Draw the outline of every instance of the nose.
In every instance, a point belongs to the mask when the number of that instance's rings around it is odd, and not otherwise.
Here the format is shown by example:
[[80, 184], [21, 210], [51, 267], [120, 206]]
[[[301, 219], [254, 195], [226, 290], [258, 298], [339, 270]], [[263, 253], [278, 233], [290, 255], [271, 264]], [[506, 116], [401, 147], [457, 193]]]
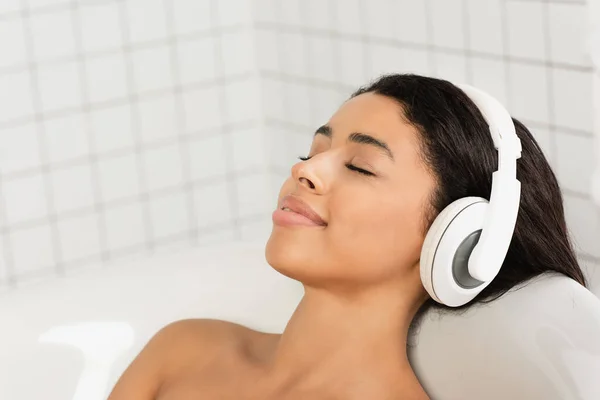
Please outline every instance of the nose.
[[297, 163], [292, 168], [292, 176], [298, 184], [315, 193], [323, 193], [325, 189], [324, 181], [313, 157], [312, 159]]

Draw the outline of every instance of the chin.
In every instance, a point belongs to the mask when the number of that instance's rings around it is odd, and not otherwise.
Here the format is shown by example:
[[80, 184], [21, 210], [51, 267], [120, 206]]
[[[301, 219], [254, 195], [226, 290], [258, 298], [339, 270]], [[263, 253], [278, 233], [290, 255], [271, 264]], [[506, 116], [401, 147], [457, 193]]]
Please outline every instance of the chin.
[[321, 264], [317, 258], [318, 252], [314, 242], [316, 238], [311, 235], [311, 232], [304, 229], [290, 229], [274, 225], [270, 236], [265, 248], [265, 256], [267, 261], [272, 268], [284, 275], [290, 278], [304, 282], [311, 279], [315, 274], [310, 272], [317, 265]]

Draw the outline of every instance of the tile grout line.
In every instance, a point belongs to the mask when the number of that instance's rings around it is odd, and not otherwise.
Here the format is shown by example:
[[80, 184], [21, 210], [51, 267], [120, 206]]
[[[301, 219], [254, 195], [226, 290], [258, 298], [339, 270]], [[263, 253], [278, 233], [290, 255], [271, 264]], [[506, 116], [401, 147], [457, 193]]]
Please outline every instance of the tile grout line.
[[[55, 216], [56, 213], [53, 198], [53, 188], [50, 174], [51, 170], [47, 162], [46, 146], [45, 139], [45, 129], [41, 115], [43, 105], [37, 65], [35, 61], [34, 37], [31, 28], [31, 20], [29, 12], [29, 0], [22, 0], [22, 11], [26, 58], [29, 62], [29, 69], [31, 88], [31, 95], [34, 114], [36, 131], [39, 148], [39, 156], [42, 164], [46, 164], [48, 166], [40, 171], [43, 183], [47, 218], [46, 220], [50, 230], [53, 260], [48, 260], [49, 266], [53, 268], [58, 275], [64, 275], [62, 250], [60, 240], [60, 233], [58, 229], [58, 222]], [[16, 265], [13, 265], [15, 275], [11, 279], [16, 279]]]
[[[65, 108], [54, 111], [44, 112], [40, 113], [41, 119], [46, 120], [65, 117], [91, 111], [101, 110], [118, 106], [130, 104], [129, 96], [124, 96], [102, 101], [91, 103], [87, 109], [79, 106]], [[214, 80], [194, 83], [183, 86], [157, 89], [155, 89], [139, 93], [138, 97], [144, 97], [145, 100], [172, 94], [174, 89], [179, 90], [185, 93], [205, 88], [217, 87], [223, 80], [221, 77]], [[10, 129], [31, 123], [36, 121], [36, 115], [32, 115], [4, 121], [0, 122], [0, 129]], [[252, 74], [250, 73], [232, 75], [227, 82], [235, 82], [247, 80]]]
[[75, 45], [79, 67], [83, 115], [85, 125], [87, 132], [89, 156], [84, 159], [86, 164], [90, 166], [93, 191], [94, 203], [93, 207], [96, 214], [96, 220], [98, 224], [100, 253], [102, 262], [106, 262], [109, 258], [108, 239], [105, 212], [102, 202], [102, 189], [99, 177], [99, 172], [98, 157], [96, 153], [94, 133], [92, 126], [90, 104], [90, 92], [87, 75], [87, 61], [84, 52], [84, 47], [82, 41], [81, 14], [79, 5], [75, 4], [72, 10], [72, 14]]
[[135, 149], [134, 153], [138, 176], [138, 198], [142, 209], [144, 224], [145, 246], [151, 255], [154, 251], [154, 231], [150, 211], [147, 184], [143, 162], [142, 138], [141, 125], [141, 117], [139, 107], [139, 97], [136, 91], [137, 87], [134, 76], [134, 63], [131, 48], [130, 50], [131, 38], [131, 34], [127, 22], [128, 12], [126, 2], [120, 2], [119, 13], [119, 19], [123, 43], [122, 54], [125, 60], [127, 73], [126, 84], [129, 94], [128, 98], [130, 107], [130, 113], [132, 125], [131, 129], [134, 139]]
[[434, 37], [434, 32], [432, 12], [432, 7], [431, 0], [423, 0], [425, 14], [426, 34], [426, 44], [420, 46], [427, 54], [431, 76], [437, 76], [438, 72], [437, 63], [435, 52]]
[[[557, 150], [557, 132], [555, 128], [555, 108], [556, 110], [554, 99], [555, 93], [553, 76], [552, 72], [554, 68], [550, 65], [545, 67], [546, 79], [546, 84], [548, 92], [547, 101], [547, 107], [549, 126], [548, 130], [550, 134], [550, 141], [551, 161], [558, 171], [559, 166]], [[548, 0], [542, 0], [542, 15], [544, 35], [544, 56], [550, 63], [552, 59], [552, 52], [549, 13], [549, 7]]]
[[[10, 230], [5, 233], [0, 231], [0, 235], [2, 240], [2, 256], [5, 268], [5, 278], [9, 287], [13, 289], [16, 285], [16, 273], [14, 263], [14, 257], [12, 245], [10, 238]], [[6, 198], [3, 187], [2, 177], [0, 174], [0, 221], [6, 221], [8, 215], [6, 208]]]
[[473, 59], [472, 54], [472, 48], [470, 26], [471, 14], [470, 12], [468, 0], [462, 0], [463, 7], [463, 22], [464, 44], [465, 51], [464, 55], [465, 59], [465, 69], [466, 79], [468, 84], [473, 85], [474, 83]]
[[178, 40], [175, 35], [175, 26], [174, 5], [172, 0], [163, 0], [163, 4], [165, 8], [166, 29], [167, 33], [170, 38], [170, 62], [174, 80], [174, 84], [173, 93], [176, 105], [178, 146], [179, 152], [182, 162], [181, 166], [182, 170], [185, 195], [187, 205], [189, 241], [192, 246], [197, 245], [198, 233], [198, 224], [196, 206], [194, 199], [194, 187], [192, 183], [192, 174], [191, 161], [189, 151], [189, 146], [190, 138], [185, 129], [185, 108], [183, 96], [181, 80]]
[[[201, 178], [189, 183], [183, 183], [152, 190], [143, 194], [152, 198], [158, 198], [169, 195], [174, 191], [183, 190], [190, 187], [194, 190], [203, 186], [210, 186], [215, 185], [227, 179], [227, 174], [221, 174], [205, 178]], [[23, 229], [28, 229], [44, 223], [45, 218], [38, 218], [17, 222], [5, 227], [0, 233], [0, 236], [7, 236], [11, 233]], [[66, 211], [56, 215], [60, 219], [68, 219], [93, 214], [95, 209], [94, 205]], [[108, 201], [102, 206], [106, 209], [128, 205], [134, 205], [139, 199], [139, 194], [123, 197]], [[254, 167], [238, 173], [238, 177], [246, 177], [256, 175], [264, 172], [264, 168], [260, 167]]]
[[221, 121], [220, 130], [224, 144], [224, 148], [227, 176], [226, 183], [230, 210], [232, 215], [234, 234], [235, 239], [240, 239], [242, 235], [239, 213], [239, 198], [237, 189], [237, 181], [233, 164], [232, 143], [233, 139], [230, 129], [226, 129], [226, 122], [228, 119], [228, 109], [226, 88], [227, 86], [227, 80], [223, 47], [223, 35], [220, 29], [220, 21], [218, 4], [218, 0], [210, 0], [210, 18], [212, 27], [219, 27], [218, 31], [212, 30], [212, 38], [214, 42], [214, 53], [216, 70], [221, 73], [222, 79], [222, 83], [218, 87], [218, 98]]

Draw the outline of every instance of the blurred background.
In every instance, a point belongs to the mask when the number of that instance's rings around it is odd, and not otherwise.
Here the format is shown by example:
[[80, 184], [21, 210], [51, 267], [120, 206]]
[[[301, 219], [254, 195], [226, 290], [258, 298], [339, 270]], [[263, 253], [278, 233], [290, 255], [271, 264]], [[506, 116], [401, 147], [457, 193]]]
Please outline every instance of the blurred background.
[[600, 295], [600, 211], [591, 198], [592, 173], [595, 162], [593, 125], [593, 69], [590, 51], [591, 0], [206, 0], [0, 0], [0, 292], [77, 270], [132, 258], [225, 241], [268, 238], [278, 190], [298, 155], [306, 155], [313, 133], [357, 87], [386, 72], [411, 72], [473, 84], [493, 94], [532, 130], [551, 163], [562, 186], [568, 222], [582, 264], [596, 293]]

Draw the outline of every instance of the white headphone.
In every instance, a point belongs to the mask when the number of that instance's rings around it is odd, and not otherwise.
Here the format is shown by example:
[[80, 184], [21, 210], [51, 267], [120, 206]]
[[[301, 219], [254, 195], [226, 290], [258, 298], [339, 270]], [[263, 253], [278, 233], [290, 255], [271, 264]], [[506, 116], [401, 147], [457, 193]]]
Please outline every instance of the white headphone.
[[497, 275], [506, 256], [513, 234], [520, 202], [520, 183], [516, 178], [516, 160], [521, 157], [521, 144], [509, 113], [494, 97], [469, 85], [459, 84], [455, 86], [463, 90], [478, 107], [488, 124], [495, 147], [498, 151], [498, 170], [492, 173], [492, 187], [489, 201], [480, 197], [467, 197], [456, 200], [446, 207], [437, 217], [428, 231], [421, 251], [420, 270], [421, 280], [429, 295], [437, 302], [452, 307], [456, 307], [467, 303], [483, 290]]

